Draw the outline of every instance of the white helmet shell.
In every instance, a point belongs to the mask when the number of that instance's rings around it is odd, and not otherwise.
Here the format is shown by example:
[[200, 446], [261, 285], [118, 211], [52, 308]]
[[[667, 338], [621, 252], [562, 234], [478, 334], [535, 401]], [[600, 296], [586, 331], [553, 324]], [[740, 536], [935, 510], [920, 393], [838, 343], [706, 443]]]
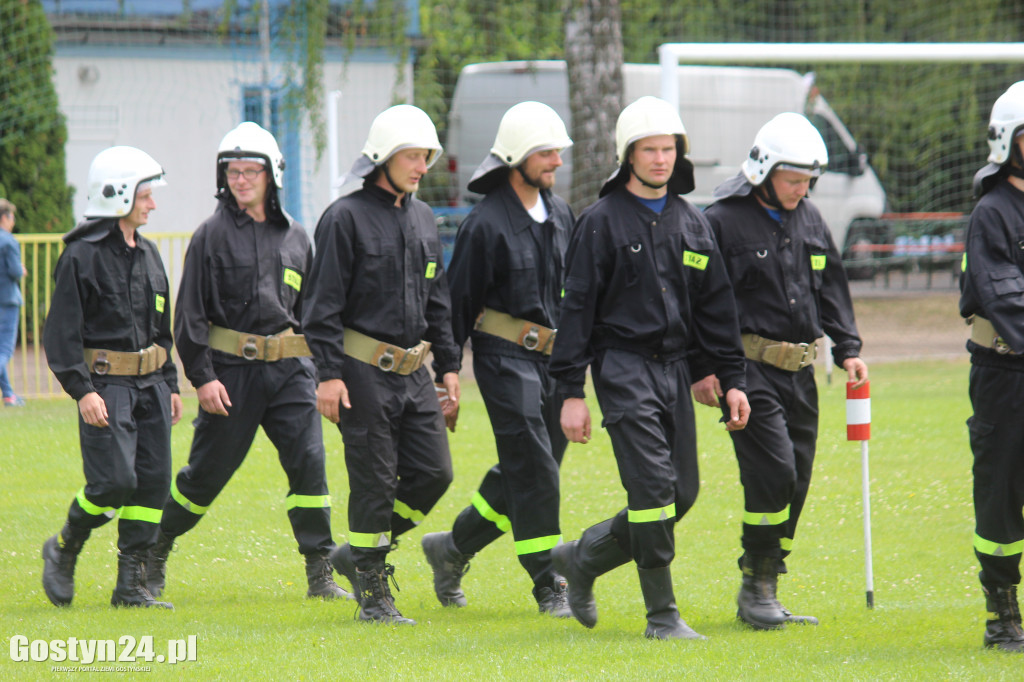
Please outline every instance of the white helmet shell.
[[659, 135], [675, 135], [682, 145], [677, 144], [679, 155], [685, 155], [689, 152], [688, 138], [683, 124], [677, 110], [665, 100], [651, 96], [645, 96], [638, 99], [623, 109], [618, 118], [616, 126], [616, 143], [617, 161], [620, 166], [628, 161], [628, 151], [630, 146], [639, 139]]
[[148, 154], [136, 148], [128, 146], [115, 146], [100, 152], [91, 163], [88, 176], [87, 205], [84, 214], [86, 218], [121, 217], [130, 214], [134, 206], [135, 195], [140, 185], [147, 182], [153, 187], [166, 185], [163, 168]]
[[998, 98], [993, 105], [988, 132], [988, 140], [990, 151], [987, 161], [1002, 166], [1010, 159], [1014, 139], [1024, 125], [1024, 81], [1020, 81], [1010, 86], [1005, 93]]
[[412, 105], [403, 104], [394, 106], [380, 113], [373, 121], [362, 153], [375, 167], [383, 164], [397, 152], [403, 149], [420, 148], [428, 150], [427, 167], [431, 167], [439, 157], [442, 150], [434, 124], [426, 113], [421, 109]]
[[762, 127], [755, 137], [754, 144], [742, 165], [742, 174], [753, 186], [760, 186], [776, 168], [781, 167], [806, 173], [815, 178], [820, 176], [828, 162], [827, 149], [820, 133], [805, 116], [792, 112], [785, 112], [776, 116]]
[[527, 157], [536, 152], [555, 149], [560, 151], [572, 146], [573, 142], [569, 136], [564, 123], [555, 110], [546, 104], [534, 101], [525, 101], [512, 106], [502, 117], [491, 152], [507, 166], [515, 167], [524, 162]]
[[271, 170], [274, 182], [277, 188], [283, 188], [283, 174], [285, 162], [277, 141], [271, 133], [254, 122], [245, 121], [227, 133], [222, 140], [218, 148], [217, 163], [217, 183], [219, 188], [227, 186], [223, 170], [225, 165], [232, 160], [247, 160], [261, 162]]

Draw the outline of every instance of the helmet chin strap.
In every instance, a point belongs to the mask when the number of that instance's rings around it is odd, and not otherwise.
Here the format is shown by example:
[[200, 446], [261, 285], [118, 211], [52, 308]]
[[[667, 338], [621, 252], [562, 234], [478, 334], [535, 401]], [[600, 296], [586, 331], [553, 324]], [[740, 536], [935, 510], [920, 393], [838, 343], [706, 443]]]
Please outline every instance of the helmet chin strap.
[[769, 177], [760, 185], [755, 188], [755, 192], [760, 199], [772, 209], [780, 211], [784, 210], [771, 182]]
[[631, 165], [627, 161], [627, 166], [630, 174], [638, 180], [642, 185], [655, 190], [659, 190], [667, 186], [669, 180], [660, 184], [653, 184], [645, 180], [636, 173]]
[[386, 180], [396, 195], [401, 195], [405, 193], [398, 188], [390, 175], [387, 162], [385, 162], [381, 167], [382, 172]]
[[520, 164], [512, 169], [518, 172], [524, 183], [529, 186], [533, 187], [539, 190], [543, 189], [541, 184], [531, 179], [522, 169], [524, 164]]

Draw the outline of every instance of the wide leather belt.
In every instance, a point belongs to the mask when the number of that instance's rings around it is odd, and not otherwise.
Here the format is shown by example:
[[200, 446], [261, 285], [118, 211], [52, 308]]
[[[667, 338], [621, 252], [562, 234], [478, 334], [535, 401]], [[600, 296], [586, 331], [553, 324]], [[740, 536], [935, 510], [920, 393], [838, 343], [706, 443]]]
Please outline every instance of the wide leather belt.
[[515, 343], [528, 350], [550, 356], [557, 331], [522, 319], [513, 317], [505, 313], [485, 307], [476, 320], [474, 329]]
[[810, 343], [796, 343], [772, 340], [755, 334], [748, 333], [742, 335], [742, 339], [746, 357], [752, 360], [764, 363], [788, 371], [796, 371], [813, 364], [816, 358], [817, 348], [817, 340]]
[[975, 343], [983, 347], [993, 349], [1000, 354], [1017, 355], [1003, 339], [999, 335], [990, 321], [977, 315], [973, 315], [971, 323], [971, 335], [970, 339]]
[[362, 362], [372, 365], [385, 372], [391, 372], [401, 375], [408, 375], [420, 368], [423, 364], [431, 346], [429, 342], [423, 341], [410, 348], [404, 348], [380, 341], [350, 328], [345, 328], [343, 335], [343, 339], [346, 355]]
[[210, 348], [235, 356], [254, 361], [274, 362], [286, 358], [312, 356], [303, 335], [297, 335], [290, 329], [274, 335], [267, 336], [235, 331], [211, 324], [209, 336], [209, 344]]
[[161, 346], [155, 344], [147, 348], [133, 352], [115, 351], [102, 349], [84, 348], [84, 355], [85, 361], [92, 373], [99, 375], [128, 376], [141, 376], [151, 374], [161, 369], [167, 360], [167, 350]]

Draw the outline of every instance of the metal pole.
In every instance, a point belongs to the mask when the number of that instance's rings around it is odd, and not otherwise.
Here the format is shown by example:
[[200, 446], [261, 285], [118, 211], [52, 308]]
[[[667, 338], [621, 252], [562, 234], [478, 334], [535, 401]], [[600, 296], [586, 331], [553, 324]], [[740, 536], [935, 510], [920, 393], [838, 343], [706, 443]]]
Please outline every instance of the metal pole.
[[339, 124], [338, 108], [342, 95], [341, 91], [331, 91], [327, 97], [327, 122], [329, 177], [329, 187], [332, 200], [338, 198], [340, 182], [340, 171], [338, 122]]
[[861, 444], [863, 514], [865, 549], [866, 595], [867, 608], [871, 609], [874, 605], [874, 596], [873, 575], [870, 504], [869, 450], [868, 441], [864, 440]]
[[269, 0], [265, 0], [261, 3], [260, 26], [259, 30], [260, 34], [262, 73], [262, 126], [268, 130], [272, 131], [271, 118], [270, 66], [270, 35]]

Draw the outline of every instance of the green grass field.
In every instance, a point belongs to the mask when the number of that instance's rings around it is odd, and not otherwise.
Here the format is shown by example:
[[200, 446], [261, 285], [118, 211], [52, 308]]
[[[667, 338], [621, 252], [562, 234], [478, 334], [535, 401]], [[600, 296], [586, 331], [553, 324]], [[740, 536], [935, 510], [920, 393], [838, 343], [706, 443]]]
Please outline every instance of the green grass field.
[[[113, 609], [107, 606], [116, 571], [115, 524], [96, 531], [79, 559], [74, 605], [62, 610], [49, 605], [40, 584], [42, 541], [59, 529], [73, 494], [83, 484], [72, 401], [33, 401], [23, 410], [0, 410], [0, 576], [0, 610], [5, 644], [19, 634], [30, 640], [153, 638], [155, 655], [166, 652], [166, 641], [196, 635], [196, 661], [172, 664], [142, 661], [92, 664], [149, 668], [147, 680], [182, 672], [194, 679], [266, 680], [487, 679], [601, 680], [608, 679], [849, 680], [1020, 679], [1023, 659], [982, 649], [984, 610], [972, 548], [971, 457], [966, 436], [968, 363], [962, 362], [910, 362], [872, 366], [872, 438], [870, 442], [876, 607], [865, 608], [860, 444], [845, 441], [845, 392], [841, 375], [834, 386], [819, 381], [822, 415], [815, 479], [779, 597], [795, 612], [818, 615], [822, 625], [769, 632], [751, 632], [734, 620], [742, 497], [730, 442], [712, 410], [698, 406], [702, 492], [694, 509], [677, 527], [677, 555], [672, 571], [683, 618], [710, 639], [703, 642], [656, 642], [643, 639], [644, 609], [634, 568], [627, 565], [601, 578], [595, 587], [601, 616], [596, 629], [537, 615], [527, 576], [513, 556], [511, 537], [502, 538], [475, 558], [463, 584], [471, 604], [462, 610], [443, 609], [434, 598], [429, 570], [418, 544], [423, 532], [447, 529], [494, 460], [492, 435], [476, 387], [466, 386], [459, 430], [451, 439], [456, 482], [421, 527], [405, 536], [391, 558], [397, 569], [399, 609], [420, 623], [409, 629], [355, 623], [353, 603], [306, 601], [304, 571], [284, 512], [285, 479], [270, 443], [260, 434], [246, 462], [201, 523], [181, 540], [170, 558], [167, 597], [176, 606], [174, 612]], [[571, 445], [563, 467], [562, 529], [567, 540], [625, 505], [605, 432], [600, 431], [588, 446]], [[346, 531], [347, 485], [338, 431], [325, 423], [335, 536], [340, 542]], [[52, 666], [81, 664], [13, 660], [14, 650], [0, 658], [0, 679], [47, 679], [64, 675]], [[175, 471], [186, 460], [196, 402], [186, 399], [186, 419], [174, 429]]]

